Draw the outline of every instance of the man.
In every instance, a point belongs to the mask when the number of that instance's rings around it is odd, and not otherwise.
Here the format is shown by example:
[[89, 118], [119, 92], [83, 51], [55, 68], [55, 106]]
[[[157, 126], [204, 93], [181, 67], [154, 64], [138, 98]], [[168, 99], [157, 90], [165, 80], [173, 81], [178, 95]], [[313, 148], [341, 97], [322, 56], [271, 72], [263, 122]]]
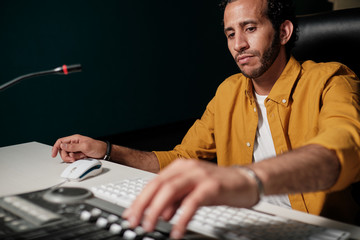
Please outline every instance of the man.
[[[167, 152], [144, 152], [113, 145], [111, 155], [113, 161], [154, 172], [164, 169], [144, 190], [124, 214], [133, 226], [140, 224], [141, 218], [144, 230], [152, 231], [159, 216], [169, 220], [180, 206], [183, 212], [172, 231], [172, 237], [179, 238], [183, 235], [187, 224], [199, 206], [206, 205], [227, 205], [239, 207], [252, 207], [262, 199], [278, 205], [353, 223], [358, 208], [350, 196], [349, 187], [352, 183], [359, 181], [360, 163], [359, 149], [360, 143], [359, 81], [352, 71], [338, 63], [319, 64], [309, 61], [301, 64], [289, 55], [296, 28], [290, 0], [231, 0], [225, 2], [224, 21], [224, 30], [230, 51], [242, 73], [231, 76], [220, 85], [215, 96], [208, 105], [204, 114], [191, 128], [180, 145]], [[103, 158], [106, 153], [106, 143], [78, 135], [59, 139], [54, 145], [52, 155], [56, 156], [58, 152], [65, 161], [71, 162], [84, 157]], [[219, 166], [199, 160], [209, 160], [216, 157]]]

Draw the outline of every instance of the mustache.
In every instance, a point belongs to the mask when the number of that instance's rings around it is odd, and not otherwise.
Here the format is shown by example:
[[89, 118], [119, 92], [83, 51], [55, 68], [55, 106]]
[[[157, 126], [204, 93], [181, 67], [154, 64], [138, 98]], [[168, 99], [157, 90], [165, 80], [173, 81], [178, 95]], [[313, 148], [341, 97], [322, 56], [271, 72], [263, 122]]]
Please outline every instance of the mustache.
[[241, 56], [248, 55], [256, 56], [260, 57], [260, 52], [256, 50], [247, 50], [245, 51], [246, 50], [239, 52], [234, 56], [235, 61], [237, 61]]

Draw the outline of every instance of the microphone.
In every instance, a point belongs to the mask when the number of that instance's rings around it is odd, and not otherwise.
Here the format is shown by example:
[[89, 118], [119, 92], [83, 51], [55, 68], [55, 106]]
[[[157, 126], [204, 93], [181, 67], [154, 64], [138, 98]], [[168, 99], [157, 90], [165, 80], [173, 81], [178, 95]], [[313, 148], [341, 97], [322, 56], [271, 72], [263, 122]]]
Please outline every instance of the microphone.
[[64, 65], [60, 67], [54, 68], [56, 69], [42, 71], [28, 74], [20, 76], [0, 86], [0, 91], [4, 90], [9, 87], [25, 79], [27, 79], [33, 77], [41, 76], [46, 75], [57, 74], [66, 75], [70, 73], [80, 72], [82, 71], [82, 67], [81, 64], [76, 64], [72, 65]]

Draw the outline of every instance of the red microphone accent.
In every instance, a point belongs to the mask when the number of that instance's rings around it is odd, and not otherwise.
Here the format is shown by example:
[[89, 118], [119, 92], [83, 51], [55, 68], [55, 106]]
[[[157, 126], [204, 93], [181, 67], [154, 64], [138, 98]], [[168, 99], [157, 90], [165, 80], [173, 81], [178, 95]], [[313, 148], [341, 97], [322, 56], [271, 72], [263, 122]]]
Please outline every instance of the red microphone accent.
[[65, 65], [62, 66], [64, 74], [67, 75], [68, 73], [67, 66]]

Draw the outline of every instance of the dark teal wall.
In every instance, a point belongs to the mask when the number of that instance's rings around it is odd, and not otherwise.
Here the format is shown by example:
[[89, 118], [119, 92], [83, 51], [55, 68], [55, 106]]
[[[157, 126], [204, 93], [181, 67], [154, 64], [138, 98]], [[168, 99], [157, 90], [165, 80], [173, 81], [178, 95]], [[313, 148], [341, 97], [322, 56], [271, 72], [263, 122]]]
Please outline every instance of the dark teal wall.
[[227, 76], [237, 70], [227, 50], [221, 24], [222, 14], [218, 7], [218, 1], [201, 0], [197, 1], [168, 1], [74, 0], [51, 1], [45, 0], [5, 0], [0, 2], [0, 84], [20, 75], [40, 70], [50, 69], [65, 64], [82, 63], [84, 72], [65, 76], [40, 77], [26, 80], [0, 93], [0, 146], [32, 141], [37, 141], [51, 144], [59, 137], [77, 133], [98, 137], [182, 120], [200, 116], [214, 93], [218, 84]]
[[222, 13], [219, 9], [217, 0], [178, 1], [172, 0], [156, 1], [86, 0], [2, 0], [0, 4], [0, 84], [26, 73], [53, 68], [65, 64], [82, 63], [84, 72], [65, 76], [54, 76], [40, 77], [26, 80], [5, 91], [0, 92], [0, 146], [32, 141], [36, 141], [51, 144], [59, 137], [77, 133], [97, 137], [174, 122], [200, 116], [220, 83], [228, 76], [237, 71], [235, 64], [227, 51], [226, 43], [221, 24]]

